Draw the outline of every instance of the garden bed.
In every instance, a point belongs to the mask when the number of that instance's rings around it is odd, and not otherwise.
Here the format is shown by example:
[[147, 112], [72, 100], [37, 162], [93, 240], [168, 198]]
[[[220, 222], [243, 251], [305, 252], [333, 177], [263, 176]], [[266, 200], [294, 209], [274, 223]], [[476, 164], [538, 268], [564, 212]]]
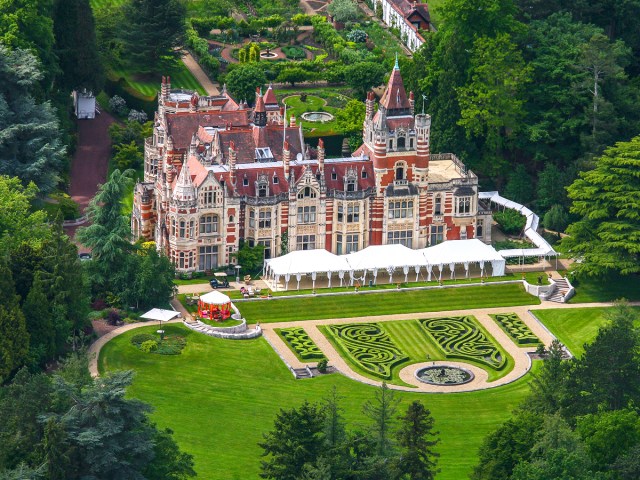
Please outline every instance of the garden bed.
[[282, 338], [298, 359], [302, 361], [319, 360], [325, 357], [322, 352], [308, 335], [302, 327], [289, 327], [291, 328], [275, 329], [275, 332]]
[[503, 331], [509, 335], [518, 346], [538, 346], [541, 342], [537, 337], [517, 314], [513, 313], [490, 314], [490, 317], [493, 318]]

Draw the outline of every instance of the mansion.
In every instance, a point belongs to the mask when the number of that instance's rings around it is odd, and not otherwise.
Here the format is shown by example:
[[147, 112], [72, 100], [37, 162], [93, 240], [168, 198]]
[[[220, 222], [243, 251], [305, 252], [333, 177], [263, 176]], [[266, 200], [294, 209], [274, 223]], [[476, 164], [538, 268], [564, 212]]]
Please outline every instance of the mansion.
[[431, 22], [430, 15], [427, 3], [419, 3], [413, 0], [372, 0], [377, 9], [379, 5], [382, 10], [382, 19], [387, 26], [398, 29], [402, 42], [413, 52], [419, 49], [425, 42], [421, 32], [435, 30]]
[[486, 243], [490, 242], [491, 212], [478, 202], [478, 179], [454, 154], [430, 154], [430, 115], [416, 113], [413, 93], [406, 93], [397, 63], [376, 110], [373, 91], [367, 95], [362, 145], [351, 157], [326, 159], [322, 139], [315, 150], [305, 145], [301, 127], [295, 117], [285, 118], [285, 109], [279, 105], [272, 88], [256, 92], [255, 107], [234, 101], [224, 89], [220, 95], [200, 97], [197, 93], [171, 89], [170, 78], [163, 78], [152, 137], [145, 140], [144, 181], [136, 184], [131, 224], [134, 240], [143, 237], [156, 242], [158, 247], [171, 258], [179, 272], [207, 271], [233, 263], [232, 254], [238, 250], [241, 241], [264, 246], [266, 259], [296, 250], [325, 249], [336, 254], [346, 254], [360, 250], [370, 245], [401, 244], [414, 249], [427, 247], [448, 240], [478, 238]]

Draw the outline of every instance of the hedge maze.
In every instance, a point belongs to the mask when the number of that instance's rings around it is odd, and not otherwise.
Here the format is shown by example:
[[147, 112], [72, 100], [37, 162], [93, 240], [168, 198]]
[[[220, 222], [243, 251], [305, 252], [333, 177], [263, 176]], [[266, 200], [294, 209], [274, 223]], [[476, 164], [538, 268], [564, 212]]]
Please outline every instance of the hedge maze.
[[303, 328], [297, 327], [292, 327], [290, 328], [279, 329], [278, 332], [287, 343], [292, 350], [303, 360], [321, 359], [325, 356], [308, 335]]
[[385, 379], [392, 379], [392, 367], [409, 359], [394, 343], [389, 336], [378, 324], [372, 323], [358, 324], [332, 325], [328, 326], [328, 330], [334, 337], [341, 348], [351, 357], [352, 361], [366, 372]]
[[518, 315], [514, 313], [507, 313], [503, 314], [492, 314], [490, 315], [513, 340], [518, 345], [537, 345], [541, 343], [540, 341], [524, 322], [520, 319]]
[[497, 346], [480, 327], [472, 316], [457, 316], [440, 318], [426, 319], [420, 320], [420, 323], [442, 350], [447, 358], [455, 358], [463, 360], [472, 360], [487, 365], [496, 370], [502, 369], [506, 363], [506, 358]]

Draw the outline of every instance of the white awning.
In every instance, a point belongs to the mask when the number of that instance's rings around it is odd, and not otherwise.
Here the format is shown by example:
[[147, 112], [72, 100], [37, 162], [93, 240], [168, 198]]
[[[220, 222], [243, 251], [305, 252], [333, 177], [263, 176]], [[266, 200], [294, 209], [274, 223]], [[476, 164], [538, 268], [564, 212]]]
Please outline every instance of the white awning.
[[455, 263], [453, 264], [476, 263], [482, 261], [486, 262], [503, 260], [503, 258], [492, 246], [488, 245], [477, 239], [469, 239], [467, 240], [450, 240], [431, 247], [419, 250], [424, 256], [430, 265], [448, 264]]
[[385, 269], [391, 267], [397, 267], [425, 265], [426, 261], [424, 257], [420, 252], [398, 244], [390, 244], [386, 245], [370, 246], [360, 251], [345, 255], [347, 261], [353, 270], [359, 271], [362, 270]]
[[155, 308], [140, 316], [142, 318], [150, 320], [154, 320], [164, 322], [168, 321], [180, 315], [180, 313], [173, 310], [168, 310]]
[[231, 302], [230, 297], [218, 291], [215, 290], [200, 296], [200, 301], [210, 305], [223, 305], [227, 304]]
[[351, 270], [344, 256], [337, 256], [323, 249], [295, 251], [280, 257], [265, 260], [265, 267], [274, 275], [286, 275], [303, 274], [317, 272], [330, 272], [347, 271]]

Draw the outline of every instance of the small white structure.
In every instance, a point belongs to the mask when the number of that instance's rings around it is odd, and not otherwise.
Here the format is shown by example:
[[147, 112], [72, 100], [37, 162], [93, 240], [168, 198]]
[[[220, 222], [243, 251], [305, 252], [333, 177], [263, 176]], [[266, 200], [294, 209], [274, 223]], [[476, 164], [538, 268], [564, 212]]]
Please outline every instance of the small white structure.
[[299, 286], [302, 275], [310, 275], [315, 289], [317, 274], [326, 275], [328, 282], [327, 286], [331, 288], [332, 274], [337, 273], [341, 287], [345, 280], [351, 285], [356, 281], [366, 284], [367, 276], [376, 283], [379, 272], [389, 275], [389, 283], [393, 283], [394, 273], [397, 281], [409, 282], [409, 274], [414, 274], [417, 282], [422, 271], [428, 281], [432, 281], [432, 275], [442, 280], [443, 271], [449, 268], [450, 278], [454, 278], [456, 265], [462, 265], [468, 278], [470, 264], [478, 264], [481, 277], [489, 273], [487, 267], [491, 266], [491, 276], [501, 276], [505, 274], [505, 259], [492, 247], [477, 239], [447, 241], [432, 247], [414, 250], [398, 244], [370, 246], [360, 251], [345, 255], [338, 256], [321, 249], [302, 251], [295, 251], [280, 257], [265, 260], [265, 275], [277, 285], [280, 279], [284, 278], [286, 290], [293, 275]]
[[139, 317], [149, 320], [154, 320], [162, 322], [167, 322], [180, 315], [179, 311], [154, 308]]
[[94, 119], [96, 112], [96, 99], [91, 91], [84, 90], [80, 92], [74, 90], [72, 94], [74, 103], [74, 109], [77, 119]]

